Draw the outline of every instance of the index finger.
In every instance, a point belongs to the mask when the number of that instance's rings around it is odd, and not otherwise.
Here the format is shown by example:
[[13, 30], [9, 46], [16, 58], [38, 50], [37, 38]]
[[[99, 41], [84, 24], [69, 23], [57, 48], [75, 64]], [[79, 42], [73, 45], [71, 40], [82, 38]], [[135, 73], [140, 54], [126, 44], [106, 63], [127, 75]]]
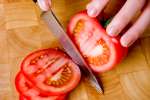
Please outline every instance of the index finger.
[[94, 17], [98, 16], [98, 14], [102, 11], [105, 6], [109, 1], [110, 0], [92, 0], [87, 6], [87, 12], [89, 16]]

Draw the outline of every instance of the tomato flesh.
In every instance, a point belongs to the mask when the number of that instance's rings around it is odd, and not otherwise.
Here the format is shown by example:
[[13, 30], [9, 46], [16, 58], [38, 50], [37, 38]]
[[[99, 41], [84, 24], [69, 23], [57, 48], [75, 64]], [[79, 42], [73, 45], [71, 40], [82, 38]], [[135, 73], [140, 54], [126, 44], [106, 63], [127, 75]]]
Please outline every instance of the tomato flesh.
[[[80, 49], [83, 54], [83, 55], [87, 60], [89, 63], [94, 65], [99, 66], [107, 63], [109, 59], [110, 51], [107, 45], [103, 39], [101, 39], [100, 35], [97, 34], [99, 34], [96, 29], [95, 30], [93, 26], [90, 31], [88, 27], [88, 29], [84, 29], [86, 26], [87, 28], [89, 24], [81, 20], [79, 20], [76, 25], [73, 31], [74, 31], [73, 33], [75, 36], [75, 40], [79, 46]], [[94, 33], [96, 34], [93, 34]]]
[[42, 92], [43, 90], [43, 94], [46, 93], [44, 94], [58, 95], [67, 93], [76, 87], [80, 80], [81, 75], [80, 70], [76, 64], [72, 62], [70, 58], [63, 52], [60, 51], [55, 49], [46, 49], [44, 50], [40, 50], [33, 53], [26, 57], [21, 65], [22, 70], [25, 76], [38, 87]]
[[[20, 94], [21, 94], [20, 99], [21, 100], [64, 100], [62, 99], [58, 99], [62, 96], [47, 96], [40, 93], [40, 90], [33, 85], [20, 71], [16, 77], [15, 83], [16, 81], [16, 87]], [[64, 96], [66, 95], [61, 95]]]
[[77, 46], [80, 51], [93, 71], [98, 72], [104, 72], [111, 69], [117, 65], [124, 57], [127, 51], [127, 48], [122, 47], [119, 41], [118, 37], [112, 37], [108, 36], [105, 30], [100, 24], [97, 20], [96, 18], [92, 18], [88, 16], [86, 12], [81, 12], [73, 16], [73, 17], [70, 21], [70, 22], [68, 26], [68, 32], [67, 32], [70, 37], [74, 42]]

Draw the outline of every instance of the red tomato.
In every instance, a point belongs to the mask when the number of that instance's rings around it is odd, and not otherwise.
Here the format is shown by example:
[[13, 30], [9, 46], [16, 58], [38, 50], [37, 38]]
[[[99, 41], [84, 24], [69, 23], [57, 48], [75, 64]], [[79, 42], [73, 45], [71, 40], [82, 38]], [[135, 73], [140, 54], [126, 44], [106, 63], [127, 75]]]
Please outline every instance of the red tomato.
[[20, 95], [19, 98], [19, 100], [27, 100], [27, 98], [22, 95]]
[[21, 65], [22, 70], [25, 76], [37, 86], [35, 87], [37, 87], [46, 94], [56, 95], [65, 94], [69, 92], [76, 87], [80, 80], [81, 75], [80, 70], [76, 64], [72, 62], [72, 61], [65, 53], [55, 49], [46, 49], [44, 50], [40, 50], [33, 53], [27, 56], [24, 60]]
[[65, 97], [65, 95], [59, 96], [45, 96], [41, 94], [40, 95], [40, 90], [33, 85], [35, 84], [32, 84], [20, 71], [16, 77], [15, 84], [16, 82], [16, 87], [20, 94], [21, 94], [20, 99], [21, 100], [63, 100], [65, 99], [61, 97]]
[[83, 56], [86, 60], [89, 65], [93, 71], [98, 72], [103, 72], [112, 69], [115, 65], [119, 63], [125, 55], [127, 51], [127, 48], [122, 47], [119, 41], [119, 37], [112, 37], [108, 36], [105, 30], [100, 24], [96, 18], [92, 18], [88, 16], [86, 12], [81, 12], [77, 14], [70, 20], [70, 22], [68, 26], [67, 32], [70, 37], [74, 42], [77, 46]]

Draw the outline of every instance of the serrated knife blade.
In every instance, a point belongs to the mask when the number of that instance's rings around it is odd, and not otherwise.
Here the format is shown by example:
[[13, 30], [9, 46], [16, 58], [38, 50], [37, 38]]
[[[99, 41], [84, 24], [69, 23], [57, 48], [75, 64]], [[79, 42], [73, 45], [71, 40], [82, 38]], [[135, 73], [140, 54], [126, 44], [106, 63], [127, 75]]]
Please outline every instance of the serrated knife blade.
[[87, 64], [82, 56], [70, 38], [67, 34], [62, 27], [62, 26], [56, 17], [52, 10], [48, 10], [50, 11], [43, 12], [41, 15], [42, 19], [44, 20], [48, 27], [52, 32], [59, 40], [60, 43], [66, 52], [72, 59], [75, 63], [79, 65], [80, 68], [85, 76], [86, 80], [88, 80], [91, 86], [95, 88], [98, 93], [102, 94], [103, 92], [103, 90], [95, 76], [91, 70], [90, 68], [89, 70], [88, 64]]

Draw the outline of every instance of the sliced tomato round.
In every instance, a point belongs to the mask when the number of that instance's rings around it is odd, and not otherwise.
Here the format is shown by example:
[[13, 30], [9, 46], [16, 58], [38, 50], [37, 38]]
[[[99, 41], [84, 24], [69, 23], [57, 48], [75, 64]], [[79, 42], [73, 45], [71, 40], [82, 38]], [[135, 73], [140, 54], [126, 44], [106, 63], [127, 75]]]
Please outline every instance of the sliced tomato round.
[[118, 37], [112, 37], [108, 36], [105, 30], [100, 24], [96, 18], [92, 18], [87, 15], [86, 11], [82, 12], [81, 12], [72, 17], [72, 19], [71, 19], [67, 29], [67, 33], [77, 46], [79, 50], [93, 71], [98, 72], [104, 72], [111, 69], [117, 65], [122, 59], [125, 55], [127, 51], [127, 48], [122, 47], [119, 41], [120, 38]]
[[[66, 98], [65, 94], [64, 96], [58, 96], [60, 97], [56, 99], [50, 98], [38, 97], [39, 98], [35, 97], [37, 98], [34, 97], [32, 100], [67, 100], [64, 98]], [[22, 95], [20, 95], [19, 98], [19, 100], [30, 100], [32, 99], [26, 99], [28, 98]]]
[[80, 80], [81, 76], [80, 70], [78, 66], [63, 52], [57, 49], [47, 49], [43, 50], [40, 50], [33, 53], [27, 56], [23, 61], [21, 65], [22, 71], [27, 78], [37, 86], [35, 87], [37, 87], [46, 94], [56, 95], [65, 94], [69, 92], [77, 86]]
[[15, 83], [17, 84], [15, 84], [17, 89], [21, 95], [20, 96], [20, 100], [64, 100], [65, 95], [56, 96], [46, 95], [41, 94], [39, 89], [34, 86], [34, 84], [32, 84], [20, 71], [16, 77]]

